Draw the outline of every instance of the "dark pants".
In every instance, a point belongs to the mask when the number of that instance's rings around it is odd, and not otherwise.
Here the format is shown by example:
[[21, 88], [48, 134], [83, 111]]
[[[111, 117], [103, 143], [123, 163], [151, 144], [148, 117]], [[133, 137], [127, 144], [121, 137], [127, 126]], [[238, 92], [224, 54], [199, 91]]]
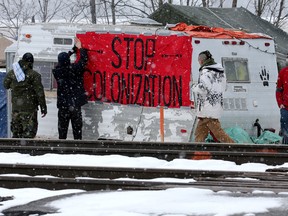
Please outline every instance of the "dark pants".
[[38, 129], [37, 110], [33, 111], [35, 112], [15, 112], [15, 111], [12, 113], [11, 130], [13, 134], [12, 138], [35, 138]]
[[280, 109], [280, 114], [281, 118], [280, 116], [281, 132], [283, 137], [282, 142], [284, 144], [288, 144], [288, 110], [284, 108]]
[[81, 140], [82, 138], [82, 124], [83, 126], [82, 120], [82, 116], [81, 107], [76, 107], [78, 108], [59, 108], [58, 111], [58, 127], [59, 139], [66, 139], [67, 137], [68, 130], [70, 119], [71, 121], [73, 131], [73, 135], [75, 140]]

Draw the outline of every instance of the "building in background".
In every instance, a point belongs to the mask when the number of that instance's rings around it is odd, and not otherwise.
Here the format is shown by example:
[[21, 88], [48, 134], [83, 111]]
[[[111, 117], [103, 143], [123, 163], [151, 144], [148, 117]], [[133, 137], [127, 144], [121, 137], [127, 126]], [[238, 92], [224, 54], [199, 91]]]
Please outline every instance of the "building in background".
[[231, 29], [237, 29], [251, 33], [260, 33], [265, 34], [271, 36], [275, 40], [278, 68], [283, 68], [286, 64], [286, 60], [288, 52], [288, 33], [285, 31], [275, 26], [269, 22], [255, 15], [248, 10], [242, 7], [238, 8], [218, 8], [196, 7], [176, 5], [166, 3], [156, 11], [148, 17], [152, 19], [163, 24], [163, 25], [170, 24], [175, 24], [183, 22], [189, 25], [201, 25], [215, 27], [219, 27]]
[[5, 68], [6, 66], [5, 53], [5, 49], [9, 46], [15, 42], [13, 40], [8, 38], [4, 36], [2, 35], [4, 34], [0, 34], [0, 68]]

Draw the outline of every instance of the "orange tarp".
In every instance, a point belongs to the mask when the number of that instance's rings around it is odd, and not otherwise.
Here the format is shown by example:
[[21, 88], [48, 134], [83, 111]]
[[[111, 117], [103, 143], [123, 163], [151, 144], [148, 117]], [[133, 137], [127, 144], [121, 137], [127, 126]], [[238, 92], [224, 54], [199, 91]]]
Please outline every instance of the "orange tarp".
[[247, 33], [243, 31], [226, 29], [218, 27], [198, 26], [188, 25], [185, 23], [179, 23], [174, 26], [169, 28], [171, 30], [178, 31], [182, 31], [194, 37], [205, 38], [214, 38], [231, 39], [235, 38], [240, 39], [238, 38], [247, 39], [264, 38], [269, 39], [273, 39], [267, 35], [266, 35], [259, 33]]

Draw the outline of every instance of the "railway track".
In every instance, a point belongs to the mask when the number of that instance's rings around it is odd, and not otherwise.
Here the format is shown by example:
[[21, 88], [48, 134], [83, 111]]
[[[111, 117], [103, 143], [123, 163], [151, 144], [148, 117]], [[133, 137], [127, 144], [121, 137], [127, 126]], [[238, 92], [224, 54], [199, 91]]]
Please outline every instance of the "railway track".
[[[227, 171], [196, 170], [172, 169], [127, 168], [115, 167], [97, 167], [75, 166], [30, 165], [20, 164], [0, 164], [0, 186], [6, 188], [21, 188], [34, 187], [43, 188], [51, 190], [68, 189], [82, 189], [87, 191], [96, 190], [158, 190], [176, 187], [192, 187], [210, 189], [214, 191], [218, 191], [223, 190], [235, 192], [251, 192], [255, 190], [279, 192], [288, 192], [288, 173], [271, 170], [268, 172], [249, 172]], [[184, 179], [189, 183], [171, 182], [167, 182], [159, 180], [159, 178], [171, 178]], [[128, 180], [120, 180], [124, 178]], [[13, 176], [13, 173], [18, 175]]]
[[[267, 170], [267, 172], [237, 172], [227, 171], [162, 169], [103, 167], [65, 166], [39, 165], [15, 164], [0, 164], [0, 186], [6, 188], [15, 188], [38, 187], [52, 190], [65, 189], [82, 189], [87, 191], [94, 190], [159, 190], [174, 187], [193, 187], [210, 189], [216, 191], [223, 190], [232, 191], [249, 192], [256, 190], [279, 192], [288, 192], [288, 177], [287, 170]], [[40, 155], [48, 153], [63, 154], [74, 154], [107, 155], [115, 154], [133, 157], [149, 156], [167, 160], [172, 160], [176, 158], [183, 158], [195, 160], [208, 159], [218, 159], [232, 161], [238, 164], [250, 162], [259, 162], [271, 165], [282, 164], [288, 161], [288, 146], [284, 145], [229, 144], [209, 143], [166, 143], [134, 142], [114, 141], [110, 140], [102, 141], [47, 140], [29, 139], [0, 139], [0, 152], [12, 152], [27, 153], [33, 155]], [[185, 183], [160, 181], [159, 178], [169, 178], [186, 179]]]
[[268, 165], [280, 165], [288, 161], [288, 145], [270, 144], [233, 144], [211, 143], [171, 143], [149, 142], [131, 142], [107, 140], [105, 141], [85, 141], [63, 140], [49, 140], [27, 139], [0, 139], [0, 152], [15, 152], [33, 155], [41, 155], [49, 153], [62, 154], [78, 154], [101, 155], [108, 155], [115, 154], [132, 157], [139, 157], [144, 156], [153, 157], [170, 161], [177, 158], [194, 160], [209, 159], [215, 159], [231, 161], [235, 162], [237, 164], [252, 162], [257, 163], [264, 163]]

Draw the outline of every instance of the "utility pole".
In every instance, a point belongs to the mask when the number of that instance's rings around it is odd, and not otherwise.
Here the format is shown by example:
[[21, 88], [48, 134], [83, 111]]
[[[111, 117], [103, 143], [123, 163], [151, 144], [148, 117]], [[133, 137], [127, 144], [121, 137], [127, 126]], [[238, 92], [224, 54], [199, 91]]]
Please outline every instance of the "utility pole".
[[95, 24], [97, 23], [96, 14], [96, 2], [95, 1], [97, 0], [90, 0], [90, 5], [91, 17], [91, 21], [94, 25]]
[[237, 6], [237, 0], [233, 0], [232, 4], [232, 8], [236, 8]]

